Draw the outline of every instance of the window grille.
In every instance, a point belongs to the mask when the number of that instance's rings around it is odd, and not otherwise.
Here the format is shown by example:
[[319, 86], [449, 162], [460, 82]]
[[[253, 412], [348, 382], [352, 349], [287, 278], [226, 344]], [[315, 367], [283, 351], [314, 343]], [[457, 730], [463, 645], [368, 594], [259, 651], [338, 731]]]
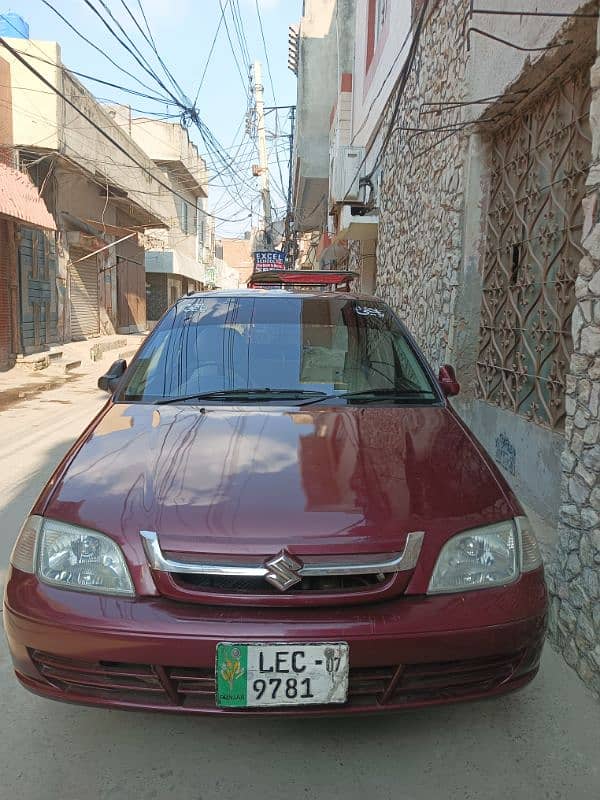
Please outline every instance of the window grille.
[[484, 264], [479, 353], [477, 364], [477, 397], [556, 430], [563, 429], [565, 414], [565, 378], [572, 350], [571, 317], [575, 305], [574, 286], [579, 262], [584, 254], [581, 245], [583, 214], [581, 205], [591, 156], [591, 138], [589, 125], [590, 91], [589, 68], [580, 70], [536, 102], [497, 133], [491, 141], [490, 191]]

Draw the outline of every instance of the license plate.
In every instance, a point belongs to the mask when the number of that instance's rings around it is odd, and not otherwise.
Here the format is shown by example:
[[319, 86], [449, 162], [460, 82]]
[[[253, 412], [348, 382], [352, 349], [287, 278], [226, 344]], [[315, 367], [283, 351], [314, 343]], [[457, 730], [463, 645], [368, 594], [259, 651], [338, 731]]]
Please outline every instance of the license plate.
[[217, 645], [216, 662], [217, 706], [234, 707], [289, 706], [344, 703], [347, 697], [348, 677], [348, 644], [344, 642], [322, 643], [221, 643]]

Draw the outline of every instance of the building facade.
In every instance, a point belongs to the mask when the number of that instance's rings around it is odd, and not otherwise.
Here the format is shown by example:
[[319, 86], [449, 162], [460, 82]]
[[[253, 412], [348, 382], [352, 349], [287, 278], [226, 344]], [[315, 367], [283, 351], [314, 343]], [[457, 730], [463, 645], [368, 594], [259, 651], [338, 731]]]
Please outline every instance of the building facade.
[[[329, 142], [337, 141], [337, 148], [332, 147], [330, 178], [330, 208], [332, 216], [332, 228], [338, 240], [351, 242], [351, 267], [360, 267], [360, 290], [371, 293], [375, 291], [376, 269], [376, 255], [379, 232], [379, 197], [382, 166], [376, 160], [384, 135], [382, 120], [391, 89], [398, 80], [412, 39], [410, 5], [404, 0], [373, 0], [369, 2], [357, 2], [353, 46], [354, 55], [349, 118], [340, 132], [339, 121], [333, 119]], [[363, 175], [371, 175], [369, 185], [360, 185]], [[368, 198], [370, 209], [366, 214], [364, 204]], [[354, 202], [348, 199], [349, 190]]]
[[208, 180], [206, 166], [196, 147], [190, 140], [187, 131], [178, 124], [140, 117], [134, 117], [128, 107], [112, 107], [109, 112], [120, 126], [153, 161], [157, 169], [161, 171], [163, 182], [171, 188], [170, 192], [163, 188], [158, 198], [161, 217], [167, 221], [168, 229], [147, 229], [145, 244], [147, 315], [150, 326], [156, 322], [171, 304], [184, 294], [202, 288], [206, 282], [206, 270], [210, 265], [210, 253], [204, 241], [209, 238], [206, 207], [208, 192]]
[[0, 370], [9, 369], [28, 346], [43, 346], [57, 337], [56, 258], [55, 225], [42, 199], [29, 178], [13, 169], [16, 154], [13, 145], [13, 121], [9, 62], [0, 58]]
[[600, 150], [597, 3], [566, 0], [541, 4], [528, 0], [518, 3], [500, 0], [480, 10], [467, 0], [357, 0], [350, 128], [344, 119], [339, 134], [350, 138], [349, 149], [337, 150], [343, 160], [356, 146], [361, 167], [354, 172], [332, 165], [330, 176], [330, 224], [334, 242], [348, 242], [351, 267], [361, 273], [361, 286], [388, 301], [405, 321], [433, 365], [454, 364], [463, 390], [452, 404], [476, 434], [526, 506], [540, 532], [552, 598], [550, 636], [582, 678], [600, 694], [600, 226], [598, 222], [600, 172], [596, 163]]
[[253, 271], [253, 257], [252, 250], [253, 244], [251, 236], [240, 238], [223, 237], [215, 241], [215, 249], [219, 247], [219, 254], [226, 269], [227, 286], [223, 284], [223, 278], [220, 285], [224, 288], [244, 288]]
[[[351, 0], [307, 0], [303, 5], [303, 15], [298, 28], [298, 50], [297, 69], [298, 81], [295, 135], [293, 196], [295, 228], [300, 236], [316, 231], [325, 236], [329, 227], [331, 148], [341, 144], [349, 133], [353, 76], [355, 1]], [[330, 141], [331, 130], [340, 134], [333, 136], [334, 142]]]
[[13, 366], [17, 357], [29, 341], [42, 345], [55, 335], [56, 319], [52, 314], [54, 306], [49, 278], [55, 274], [56, 253], [54, 221], [31, 181], [25, 176], [4, 163], [0, 162], [0, 370], [5, 370]]
[[[62, 64], [58, 43], [8, 38], [9, 45], [26, 58], [27, 62], [83, 113], [85, 117], [57, 94], [50, 91], [35, 74], [10, 53], [5, 54], [10, 70], [11, 97], [3, 103], [11, 108], [11, 147], [16, 165], [33, 179], [54, 218], [58, 234], [55, 245], [46, 246], [34, 232], [21, 238], [20, 287], [24, 326], [23, 353], [41, 351], [51, 344], [120, 332], [138, 332], [146, 329], [145, 253], [141, 234], [150, 228], [167, 227], [167, 220], [162, 216], [164, 205], [158, 202], [163, 174], [146, 154]], [[44, 301], [40, 306], [38, 288], [41, 282]], [[103, 136], [92, 123], [108, 133], [112, 141]], [[36, 280], [27, 277], [36, 270], [41, 263]]]

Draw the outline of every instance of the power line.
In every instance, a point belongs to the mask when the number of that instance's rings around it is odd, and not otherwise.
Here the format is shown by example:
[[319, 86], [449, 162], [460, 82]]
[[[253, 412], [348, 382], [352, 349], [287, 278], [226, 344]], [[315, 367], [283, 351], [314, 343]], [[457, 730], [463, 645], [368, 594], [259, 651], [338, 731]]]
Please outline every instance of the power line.
[[151, 29], [142, 4], [141, 0], [137, 0], [137, 4], [145, 24], [147, 33], [143, 29], [129, 8], [125, 0], [121, 0], [121, 3], [146, 42], [154, 52], [159, 63], [175, 88], [179, 88], [176, 80], [160, 55], [157, 48]]
[[[74, 70], [68, 70], [65, 66], [61, 64], [60, 69], [82, 78], [93, 81], [118, 90], [122, 92], [158, 102], [169, 104], [166, 98], [148, 94], [85, 74]], [[41, 56], [37, 56], [31, 53], [28, 57], [56, 67], [56, 62], [47, 58], [45, 53], [33, 40], [32, 43], [41, 54]], [[0, 13], [0, 18], [18, 33], [21, 32], [6, 15]], [[50, 4], [45, 3], [65, 21], [67, 25], [71, 25]], [[123, 71], [130, 77], [132, 77], [128, 71], [121, 69], [117, 63], [113, 64]], [[154, 90], [137, 80], [141, 85], [150, 91]], [[157, 114], [157, 112], [140, 112], [143, 113], [152, 113]], [[41, 1], [46, 3], [46, 0]]]
[[[189, 200], [169, 186], [155, 175], [132, 155], [118, 142], [90, 117], [84, 112], [61, 91], [55, 87], [36, 69], [29, 63], [25, 57], [6, 42], [5, 38], [0, 38], [0, 45], [4, 48], [44, 84], [60, 97], [66, 103], [71, 107], [116, 148], [132, 161], [146, 174], [169, 192], [178, 197], [184, 202], [189, 203]], [[223, 220], [230, 222], [239, 221], [241, 220]], [[214, 216], [208, 213], [208, 216]]]
[[[145, 25], [145, 32], [125, 0], [121, 0], [121, 4], [145, 42], [150, 48], [175, 89], [176, 94], [168, 88], [131, 37], [116, 18], [104, 0], [98, 0], [100, 6], [121, 32], [121, 37], [92, 0], [84, 0], [85, 5], [94, 13], [110, 33], [137, 63], [159, 86], [165, 97], [148, 95], [148, 99], [174, 106], [181, 111], [180, 118], [184, 126], [186, 120], [193, 122], [198, 129], [206, 147], [210, 165], [217, 174], [208, 181], [214, 185], [219, 185], [243, 208], [247, 208], [247, 197], [242, 197], [240, 190], [246, 189], [255, 194], [257, 190], [240, 171], [240, 152], [243, 147], [242, 141], [233, 157], [229, 155], [199, 116], [194, 104], [192, 105], [161, 55], [145, 14], [141, 0], [136, 0]], [[248, 45], [244, 31], [243, 20], [238, 0], [219, 0], [221, 16], [201, 81], [203, 81], [220, 28], [224, 22], [232, 55], [247, 95], [250, 100], [249, 87], [245, 81], [227, 19], [226, 9], [230, 9], [239, 48], [243, 59], [249, 60]], [[64, 22], [91, 46], [106, 56], [105, 52], [84, 36], [61, 14], [47, 0], [43, 0]], [[283, 180], [278, 148], [274, 147], [273, 151], [277, 160], [282, 188]], [[267, 60], [268, 55], [262, 22], [260, 18], [261, 34]], [[128, 91], [126, 87], [103, 82], [118, 91]], [[226, 186], [222, 179], [226, 175], [230, 177], [232, 186]], [[269, 74], [274, 98], [275, 96], [270, 64], [268, 63]], [[150, 87], [135, 76], [135, 80], [150, 91]], [[111, 63], [125, 73], [130, 74], [111, 59]], [[81, 75], [86, 79], [96, 80], [93, 76]], [[165, 112], [164, 117], [176, 117]]]
[[[399, 112], [402, 99], [419, 47], [421, 34], [426, 17], [430, 10], [430, 0], [425, 0], [416, 23], [414, 33], [406, 60], [401, 71], [397, 84], [394, 88], [396, 95], [394, 106], [387, 131], [369, 173], [362, 181], [368, 183], [378, 168], [393, 134], [396, 120]], [[351, 187], [359, 179], [364, 165], [371, 154], [368, 150], [359, 165], [353, 180], [350, 185]], [[437, 5], [440, 0], [433, 0]]]
[[260, 11], [259, 0], [255, 0], [257, 14], [266, 62], [274, 103], [277, 107], [277, 102], [275, 94], [274, 82], [273, 80], [267, 46], [264, 31], [261, 12]]
[[[145, 58], [114, 16], [103, 0], [98, 0], [102, 6], [124, 34], [131, 47], [117, 34], [95, 6], [88, 0], [84, 0], [85, 4], [95, 13], [109, 31], [119, 42], [135, 59], [140, 66], [158, 82], [162, 89], [172, 97], [178, 106], [183, 109], [183, 113], [188, 115], [198, 127], [207, 147], [211, 152], [216, 162], [220, 162], [224, 168], [220, 174], [227, 171], [231, 173], [233, 178], [245, 184], [244, 178], [236, 171], [234, 166], [220, 151], [220, 146], [207, 127], [202, 123], [194, 109], [189, 107], [189, 100], [166, 66], [156, 47], [156, 44], [152, 38], [153, 49], [159, 61], [167, 73], [187, 105], [185, 105], [176, 97], [171, 92], [158, 77]], [[230, 39], [233, 54], [237, 64], [236, 56]], [[222, 10], [225, 10], [226, 6], [222, 6]], [[145, 36], [146, 41], [150, 40]]]
[[[164, 104], [168, 106], [176, 105], [178, 109], [180, 104], [174, 104], [171, 100], [154, 95], [149, 95], [130, 88], [126, 87], [83, 73], [61, 64], [59, 67], [63, 72], [113, 88], [121, 92]], [[29, 53], [28, 58], [56, 67], [57, 65], [55, 61]], [[178, 114], [173, 116], [181, 116], [180, 111]]]
[[128, 41], [132, 43], [133, 49], [118, 35], [90, 0], [83, 0], [86, 6], [93, 12], [112, 35], [121, 45], [134, 59], [144, 71], [154, 79], [165, 93], [173, 99], [176, 103], [181, 105], [181, 98], [176, 97], [160, 79], [144, 57], [139, 51], [121, 25], [116, 19], [104, 1], [105, 0], [99, 0], [100, 3], [114, 21], [125, 36]]
[[222, 9], [218, 24], [211, 44], [207, 58], [200, 80], [194, 101], [194, 108], [197, 104], [201, 89], [202, 88], [207, 71], [209, 65], [215, 48], [218, 37], [220, 31], [224, 20], [225, 12], [230, 0], [227, 0], [225, 5]]
[[[280, 159], [279, 150], [277, 145], [277, 141], [275, 138], [275, 153], [280, 180], [282, 197], [286, 198], [286, 191], [284, 185], [283, 171]], [[278, 111], [276, 109], [275, 113], [276, 123], [276, 137], [278, 136], [277, 131], [279, 123]], [[278, 189], [276, 181], [275, 180], [274, 185]], [[287, 204], [287, 198], [286, 201]]]
[[[150, 115], [154, 117], [161, 118], [161, 121], [175, 118], [179, 118], [179, 114], [175, 115], [148, 109], [139, 109], [128, 105], [124, 107], [134, 112], [144, 115]], [[31, 87], [21, 86], [17, 86], [13, 84], [0, 84], [0, 88], [10, 89], [16, 91], [32, 92], [38, 94], [52, 95], [54, 92], [48, 92], [44, 90]], [[111, 98], [95, 97], [99, 101], [109, 106], [114, 102]], [[35, 115], [40, 119], [47, 119], [40, 115]]]
[[[69, 144], [68, 148], [82, 159], [98, 166], [109, 166], [116, 167], [121, 170], [126, 169], [138, 169], [137, 164], [126, 164], [118, 163], [112, 160], [105, 161], [101, 160], [96, 157], [88, 157], [79, 153]], [[56, 135], [53, 133], [36, 143], [32, 143], [28, 146], [12, 146], [13, 149], [19, 152], [36, 151], [45, 140]], [[178, 173], [174, 171], [173, 174], [181, 188], [190, 190], [196, 188], [198, 184], [197, 179], [188, 184], [177, 177], [181, 174], [185, 174], [186, 180], [188, 177], [187, 173]], [[43, 120], [48, 124], [46, 118], [41, 115], [32, 113], [30, 110], [13, 103], [13, 107], [29, 118]], [[163, 196], [162, 192], [152, 192], [139, 189], [132, 189], [131, 191], [151, 196]], [[79, 136], [92, 144], [94, 140], [85, 135], [84, 131], [80, 129], [75, 129], [70, 125], [70, 130], [76, 130]], [[61, 128], [55, 124], [51, 126], [57, 131]], [[53, 155], [52, 152], [43, 157], [49, 157]], [[193, 202], [188, 200], [189, 203]]]
[[[243, 72], [240, 66], [236, 52], [234, 47], [226, 17], [223, 17], [227, 36], [230, 47], [238, 73], [239, 73], [245, 93], [249, 101], [250, 98], [249, 87], [247, 79], [244, 77]], [[223, 0], [219, 0], [219, 4], [223, 15], [225, 14], [225, 8], [223, 5]]]
[[[199, 118], [194, 108], [189, 106], [190, 102], [181, 88], [166, 66], [157, 49], [153, 40], [154, 49], [161, 64], [166, 71], [185, 104], [180, 103], [181, 108], [197, 126], [206, 144], [207, 138], [211, 138], [212, 150], [213, 154], [219, 156], [220, 160], [236, 179], [244, 181], [243, 177], [238, 173], [230, 162], [229, 166], [220, 152], [220, 146], [207, 127]], [[109, 30], [128, 52], [132, 53], [137, 62], [151, 74], [165, 91], [169, 91], [156, 75], [154, 71], [145, 68], [142, 62], [131, 49], [115, 32], [89, 0], [83, 0], [100, 18]], [[138, 49], [111, 12], [103, 0], [98, 1], [116, 23], [119, 28], [138, 53]], [[149, 66], [147, 60], [140, 54], [145, 64]], [[234, 56], [233, 45], [230, 40]], [[225, 18], [225, 24], [227, 29], [227, 23]]]
[[[154, 91], [151, 87], [146, 84], [136, 76], [131, 74], [131, 72], [121, 66], [108, 55], [104, 50], [83, 34], [65, 17], [47, 0], [40, 0], [45, 5], [54, 13], [79, 37], [105, 58], [122, 73], [133, 79], [143, 87], [149, 91]], [[162, 101], [167, 98], [161, 98]]]
[[251, 58], [245, 33], [242, 15], [239, 3], [239, 0], [232, 0], [231, 5], [231, 11], [234, 22], [239, 43], [246, 64], [251, 64]]
[[223, 152], [220, 144], [207, 126], [200, 119], [197, 126], [209, 153], [211, 154], [214, 159], [217, 159], [224, 168], [223, 172], [229, 171], [233, 178], [248, 188], [252, 188], [241, 174], [236, 168], [232, 160], [227, 154]]

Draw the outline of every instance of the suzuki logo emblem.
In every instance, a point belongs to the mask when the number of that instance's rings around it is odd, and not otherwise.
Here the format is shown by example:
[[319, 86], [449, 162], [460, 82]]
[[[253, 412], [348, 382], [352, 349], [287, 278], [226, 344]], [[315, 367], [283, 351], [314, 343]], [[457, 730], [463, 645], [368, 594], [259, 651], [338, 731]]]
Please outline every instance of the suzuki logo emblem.
[[298, 573], [302, 569], [303, 565], [300, 561], [293, 558], [286, 550], [282, 550], [278, 555], [265, 562], [265, 566], [268, 570], [265, 579], [272, 585], [283, 592], [301, 581], [301, 577]]

